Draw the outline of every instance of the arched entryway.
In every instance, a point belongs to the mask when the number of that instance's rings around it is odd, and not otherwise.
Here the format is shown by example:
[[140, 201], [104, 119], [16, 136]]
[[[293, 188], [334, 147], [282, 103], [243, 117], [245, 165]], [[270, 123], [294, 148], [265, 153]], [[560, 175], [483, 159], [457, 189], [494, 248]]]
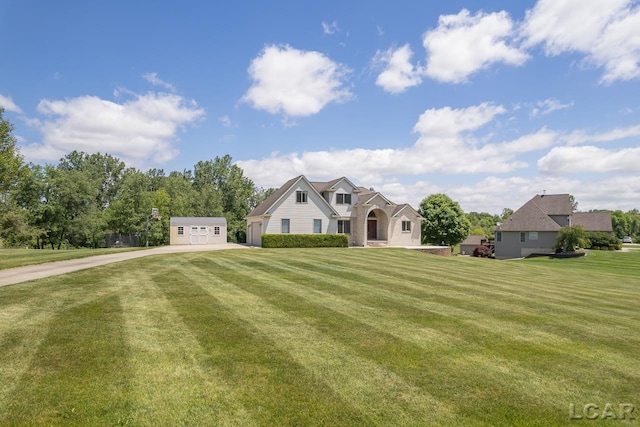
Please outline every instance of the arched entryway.
[[386, 214], [383, 210], [379, 209], [372, 209], [367, 216], [367, 241], [381, 241], [387, 240], [388, 219]]
[[377, 218], [374, 211], [372, 211], [368, 214], [367, 221], [367, 240], [377, 240]]

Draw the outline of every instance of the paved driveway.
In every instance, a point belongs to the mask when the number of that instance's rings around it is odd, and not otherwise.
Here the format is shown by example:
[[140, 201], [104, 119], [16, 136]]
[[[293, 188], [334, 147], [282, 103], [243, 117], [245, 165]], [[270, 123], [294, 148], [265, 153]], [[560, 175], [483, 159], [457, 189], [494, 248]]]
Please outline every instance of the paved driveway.
[[23, 282], [62, 274], [103, 265], [152, 255], [171, 253], [205, 251], [237, 249], [251, 249], [247, 246], [230, 243], [225, 244], [209, 245], [192, 245], [166, 246], [143, 250], [104, 255], [95, 256], [78, 259], [54, 262], [8, 269], [0, 270], [0, 287]]

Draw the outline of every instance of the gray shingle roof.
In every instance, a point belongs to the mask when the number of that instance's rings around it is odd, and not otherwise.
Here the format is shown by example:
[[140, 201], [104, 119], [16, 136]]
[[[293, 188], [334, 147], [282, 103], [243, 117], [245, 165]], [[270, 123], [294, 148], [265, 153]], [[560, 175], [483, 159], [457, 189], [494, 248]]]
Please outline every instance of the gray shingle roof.
[[[340, 181], [345, 180], [354, 187], [354, 193], [358, 193], [358, 205], [365, 203], [378, 195], [391, 205], [395, 204], [383, 195], [375, 190], [360, 186], [356, 186], [344, 176], [327, 182], [308, 182], [320, 194], [323, 192], [328, 191]], [[302, 174], [289, 180], [267, 198], [259, 205], [250, 212], [247, 217], [251, 217], [265, 215], [274, 204], [293, 186], [301, 179], [307, 180]], [[396, 205], [393, 215], [399, 213], [402, 209], [409, 208], [419, 215], [419, 213], [408, 204]]]
[[572, 225], [582, 225], [586, 231], [602, 231], [609, 232], [613, 231], [611, 216], [610, 212], [588, 212], [586, 213], [574, 213], [571, 218]]
[[586, 231], [612, 231], [611, 214], [607, 212], [572, 213], [572, 207], [569, 194], [558, 194], [556, 195], [537, 195], [527, 202], [500, 225], [496, 227], [496, 231], [556, 231], [560, 229], [560, 225], [553, 220], [550, 216], [571, 216], [571, 225], [583, 225]]
[[573, 208], [570, 201], [570, 194], [552, 194], [550, 195], [537, 195], [531, 199], [540, 209], [548, 215], [571, 215]]
[[535, 197], [529, 201], [515, 212], [500, 225], [496, 227], [496, 231], [556, 231], [560, 229], [560, 225], [556, 222], [534, 202]]
[[569, 194], [553, 194], [551, 195], [536, 195], [515, 212], [499, 226], [495, 228], [498, 231], [557, 231], [562, 227], [549, 216], [569, 216], [572, 212], [572, 207]]
[[484, 235], [469, 235], [464, 241], [459, 244], [462, 245], [471, 245], [476, 246], [481, 245], [482, 241], [482, 240], [486, 240], [486, 236]]
[[246, 217], [250, 217], [264, 215], [273, 204], [281, 197], [299, 180], [304, 176], [300, 175], [294, 178], [293, 178], [287, 182], [268, 197], [259, 205], [250, 212]]

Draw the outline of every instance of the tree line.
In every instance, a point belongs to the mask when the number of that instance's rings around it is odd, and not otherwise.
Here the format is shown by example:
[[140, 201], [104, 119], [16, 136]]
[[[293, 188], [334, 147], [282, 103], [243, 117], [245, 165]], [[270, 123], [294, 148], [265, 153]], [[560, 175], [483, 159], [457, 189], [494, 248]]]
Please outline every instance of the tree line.
[[124, 162], [108, 154], [91, 154], [75, 151], [68, 154], [55, 165], [25, 164], [19, 152], [11, 123], [5, 120], [0, 109], [0, 238], [3, 246], [59, 249], [73, 247], [105, 247], [105, 234], [115, 234], [139, 236], [141, 242], [146, 240], [146, 226], [152, 208], [158, 208], [161, 219], [149, 221], [149, 244], [154, 245], [169, 244], [169, 218], [179, 216], [223, 217], [227, 219], [229, 241], [244, 242], [246, 226], [243, 218], [272, 191], [256, 187], [237, 165], [232, 164], [232, 157], [228, 155], [195, 163], [193, 170], [173, 171], [167, 174], [163, 169], [151, 169], [144, 171], [126, 166]]
[[[13, 125], [2, 117], [4, 110], [0, 107], [0, 246], [45, 248], [100, 247], [107, 245], [105, 235], [110, 234], [140, 237], [139, 242], [146, 241], [148, 224], [148, 238], [151, 245], [169, 244], [169, 217], [225, 217], [228, 225], [228, 239], [232, 242], [244, 242], [246, 238], [245, 216], [274, 190], [257, 187], [232, 160], [229, 155], [195, 163], [193, 170], [173, 171], [167, 174], [163, 169], [151, 169], [144, 171], [127, 166], [119, 159], [108, 154], [91, 154], [75, 151], [68, 154], [55, 165], [26, 164], [18, 150]], [[419, 212], [425, 219], [422, 225], [423, 243], [455, 245], [471, 234], [482, 234], [492, 238], [495, 226], [510, 216], [514, 211], [506, 207], [500, 215], [474, 212], [465, 214], [457, 203], [444, 194], [434, 194], [421, 201]], [[640, 241], [640, 212], [633, 210], [628, 212], [612, 211], [613, 230], [618, 237], [629, 236]], [[148, 221], [152, 208], [158, 208], [161, 219]]]

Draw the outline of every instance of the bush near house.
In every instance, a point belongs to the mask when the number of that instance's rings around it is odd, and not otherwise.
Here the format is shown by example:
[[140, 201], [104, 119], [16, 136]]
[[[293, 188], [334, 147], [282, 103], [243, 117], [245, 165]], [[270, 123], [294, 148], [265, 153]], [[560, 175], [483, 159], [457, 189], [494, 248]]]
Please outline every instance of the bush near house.
[[613, 232], [588, 232], [586, 237], [590, 240], [590, 245], [585, 247], [592, 249], [619, 250], [622, 248], [621, 242]]
[[583, 226], [579, 225], [567, 226], [563, 227], [559, 230], [554, 248], [557, 253], [562, 252], [575, 252], [577, 249], [589, 247], [590, 243]]
[[488, 258], [492, 256], [492, 252], [490, 248], [486, 246], [482, 245], [480, 245], [475, 248], [474, 249], [472, 255], [474, 257], [479, 257]]
[[261, 240], [263, 248], [302, 248], [325, 247], [348, 247], [348, 236], [344, 234], [263, 234]]

